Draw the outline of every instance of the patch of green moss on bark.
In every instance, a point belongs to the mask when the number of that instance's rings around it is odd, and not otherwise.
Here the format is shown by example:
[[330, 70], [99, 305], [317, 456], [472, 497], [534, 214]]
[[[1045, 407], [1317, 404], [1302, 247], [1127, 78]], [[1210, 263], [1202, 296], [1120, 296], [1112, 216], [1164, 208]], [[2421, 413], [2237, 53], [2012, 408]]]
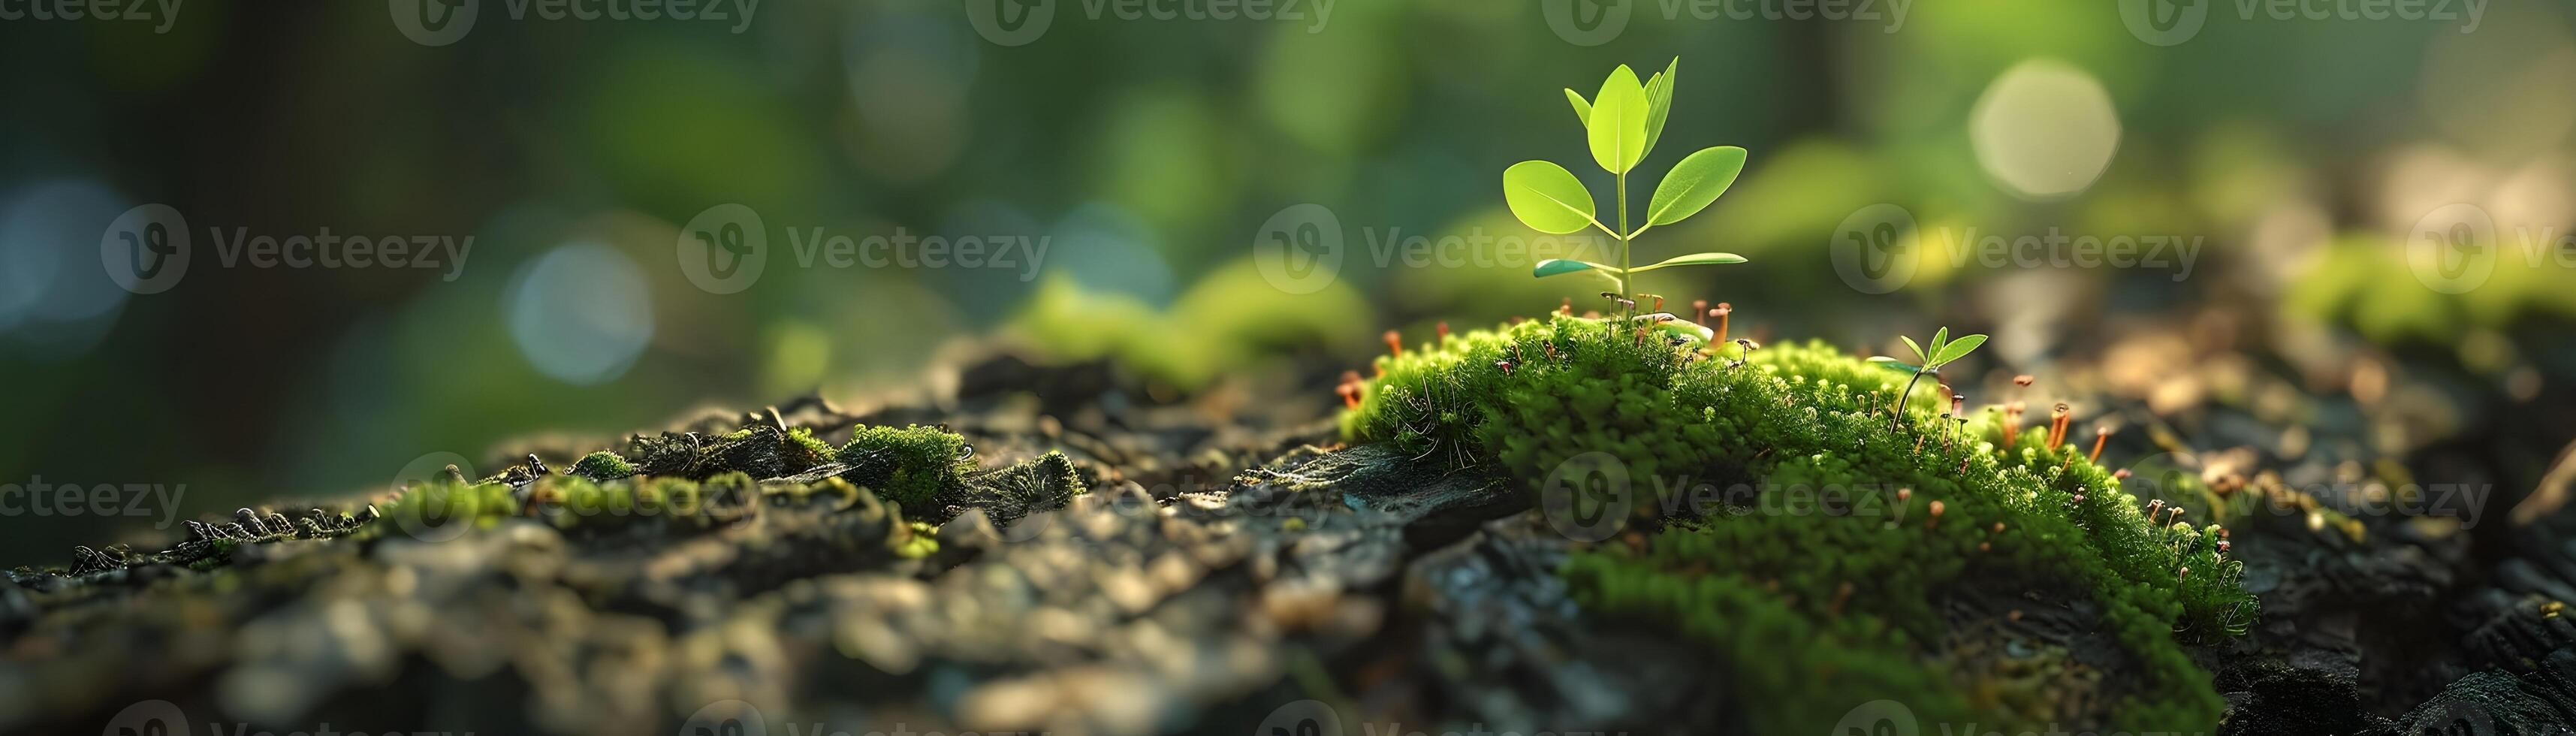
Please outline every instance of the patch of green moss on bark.
[[1579, 550], [1562, 571], [1580, 602], [1605, 619], [1645, 622], [1714, 648], [1734, 663], [1759, 733], [1823, 732], [1861, 703], [1884, 698], [1907, 704], [1925, 721], [2044, 727], [2059, 716], [2028, 704], [2066, 700], [2015, 695], [2035, 685], [1964, 664], [1954, 645], [1967, 622], [1943, 603], [1996, 585], [2094, 613], [2079, 626], [2115, 639], [2122, 664], [2082, 717], [2124, 730], [2207, 730], [2217, 723], [2224, 704], [2180, 644], [2232, 636], [2253, 619], [2254, 603], [2236, 582], [2241, 566], [2220, 557], [2216, 533], [2150, 521], [2107, 470], [2031, 431], [2004, 452], [1995, 412], [1975, 412], [1963, 421], [1944, 418], [1945, 392], [1918, 392], [1892, 431], [1889, 411], [1904, 376], [1815, 343], [1749, 351], [1729, 343], [1712, 356], [1622, 321], [1557, 316], [1458, 336], [1378, 361], [1382, 372], [1342, 423], [1349, 441], [1392, 443], [1406, 452], [1500, 475], [1539, 493], [1569, 468], [1616, 467], [1630, 529], [1658, 531]]
[[971, 448], [962, 436], [933, 427], [914, 426], [903, 427], [865, 426], [856, 429], [851, 440], [838, 450], [835, 459], [850, 468], [841, 475], [857, 485], [875, 490], [879, 496], [904, 507], [909, 514], [919, 517], [931, 512], [933, 501], [962, 487], [964, 477], [977, 468], [971, 457]]
[[595, 481], [606, 481], [634, 476], [639, 472], [635, 466], [613, 452], [601, 450], [589, 454], [580, 459], [566, 473]]

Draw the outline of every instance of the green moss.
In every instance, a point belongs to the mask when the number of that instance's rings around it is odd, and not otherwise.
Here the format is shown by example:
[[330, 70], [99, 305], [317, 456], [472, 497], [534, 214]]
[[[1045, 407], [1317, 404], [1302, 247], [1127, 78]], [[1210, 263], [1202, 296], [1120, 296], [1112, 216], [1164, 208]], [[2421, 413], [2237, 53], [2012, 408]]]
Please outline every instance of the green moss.
[[447, 529], [452, 525], [485, 526], [517, 513], [523, 504], [514, 498], [510, 485], [497, 482], [464, 482], [449, 478], [436, 478], [411, 486], [384, 507], [382, 519], [367, 528], [380, 534], [390, 529], [413, 531]]
[[817, 458], [831, 458], [838, 452], [832, 446], [815, 436], [809, 428], [797, 427], [789, 430], [787, 437], [789, 441], [811, 456]]
[[1089, 291], [1061, 273], [1042, 280], [1028, 304], [1006, 328], [1015, 337], [1059, 359], [1082, 360], [1107, 357], [1154, 380], [1185, 389], [1198, 388], [1231, 371], [1243, 370], [1265, 359], [1323, 346], [1354, 347], [1348, 325], [1366, 320], [1369, 310], [1366, 300], [1346, 282], [1325, 283], [1312, 293], [1290, 294], [1271, 284], [1249, 257], [1216, 269], [1160, 311], [1128, 295]]
[[240, 542], [230, 539], [214, 539], [209, 542], [209, 553], [187, 565], [190, 569], [198, 571], [210, 571], [230, 564], [233, 552]]
[[[2325, 244], [2307, 270], [2291, 281], [2278, 308], [2290, 318], [2347, 326], [2376, 343], [2391, 345], [2411, 342], [2431, 346], [2456, 346], [2464, 329], [2479, 327], [2501, 330], [2528, 316], [2576, 320], [2576, 291], [2564, 288], [2566, 267], [2547, 258], [2524, 258], [2524, 245], [2506, 232], [2501, 243], [2490, 245], [2485, 257], [2455, 273], [2429, 269], [2420, 275], [2408, 262], [2410, 248], [2377, 235], [2347, 234]], [[2446, 293], [2427, 286], [2426, 277], [2438, 283], [2454, 277], [2460, 293]]]
[[[2215, 534], [2151, 524], [2105, 468], [2045, 447], [2037, 429], [2003, 452], [1994, 411], [1951, 422], [1934, 392], [1917, 392], [1897, 430], [1890, 431], [1888, 411], [1904, 376], [1815, 343], [1753, 350], [1739, 366], [1734, 345], [1715, 358], [1669, 345], [1622, 322], [1561, 316], [1466, 335], [1379, 360], [1384, 371], [1342, 423], [1348, 440], [1381, 443], [1503, 476], [1533, 490], [1584, 453], [1606, 453], [1630, 478], [1633, 529], [1660, 530], [1651, 537], [1579, 550], [1562, 571], [1580, 601], [1599, 616], [1660, 626], [1712, 647], [1734, 662], [1759, 733], [1821, 732], [1861, 702], [1888, 697], [1908, 704], [1926, 721], [2045, 725], [2094, 718], [2127, 730], [2207, 730], [2224, 705], [2180, 643], [2229, 637], [2252, 619], [2253, 601], [2236, 583], [2237, 565], [2218, 558]], [[1963, 621], [1943, 603], [1983, 592], [1991, 599], [2088, 600], [2098, 617], [2079, 626], [2111, 635], [2134, 666], [2090, 700], [2104, 705], [2067, 719], [2042, 705], [2071, 701], [2030, 692], [2048, 684], [2007, 677], [1961, 653]], [[2082, 667], [2059, 652], [2047, 667]]]
[[940, 547], [936, 538], [937, 526], [921, 521], [906, 522], [907, 535], [896, 545], [895, 551], [898, 556], [911, 559], [924, 558], [936, 553]]
[[580, 459], [567, 472], [571, 475], [595, 481], [605, 481], [629, 477], [639, 474], [637, 468], [622, 457], [610, 451], [603, 450], [591, 453]]
[[866, 425], [855, 429], [852, 440], [837, 451], [836, 460], [851, 467], [841, 476], [905, 508], [908, 516], [923, 517], [932, 512], [933, 501], [962, 487], [964, 476], [976, 469], [969, 446], [962, 436], [931, 427], [911, 426], [900, 428]]

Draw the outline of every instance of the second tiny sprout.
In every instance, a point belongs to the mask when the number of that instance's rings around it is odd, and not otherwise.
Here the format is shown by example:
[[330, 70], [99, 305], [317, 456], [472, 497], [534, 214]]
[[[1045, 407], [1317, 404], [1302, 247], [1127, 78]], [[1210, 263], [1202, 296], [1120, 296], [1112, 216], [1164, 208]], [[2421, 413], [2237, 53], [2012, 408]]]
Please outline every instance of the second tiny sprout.
[[1913, 353], [1919, 364], [1909, 364], [1892, 357], [1880, 356], [1869, 358], [1870, 362], [1912, 374], [1898, 400], [1891, 409], [1891, 430], [1896, 429], [1901, 421], [1905, 404], [1916, 384], [1924, 375], [1937, 375], [1943, 367], [1971, 353], [1989, 338], [1985, 334], [1967, 335], [1954, 341], [1949, 339], [1947, 327], [1942, 327], [1937, 331], [1928, 349], [1907, 337], [1900, 337]]

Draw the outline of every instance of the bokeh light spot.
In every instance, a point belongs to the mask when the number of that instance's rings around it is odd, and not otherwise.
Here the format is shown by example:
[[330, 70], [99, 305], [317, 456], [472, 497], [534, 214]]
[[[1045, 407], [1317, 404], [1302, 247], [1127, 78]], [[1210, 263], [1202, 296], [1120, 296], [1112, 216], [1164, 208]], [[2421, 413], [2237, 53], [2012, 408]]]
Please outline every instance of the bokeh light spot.
[[2060, 62], [2035, 58], [2004, 71], [1983, 93], [1972, 112], [1971, 137], [1979, 163], [1988, 175], [2016, 196], [2040, 200], [2062, 198], [2085, 190], [2103, 174], [2118, 147], [2123, 129], [2107, 91], [2092, 75]]
[[644, 272], [629, 256], [609, 247], [591, 242], [576, 242], [552, 250], [518, 270], [505, 296], [510, 333], [519, 349], [540, 373], [573, 384], [596, 384], [619, 377], [633, 362], [653, 335], [654, 326]]

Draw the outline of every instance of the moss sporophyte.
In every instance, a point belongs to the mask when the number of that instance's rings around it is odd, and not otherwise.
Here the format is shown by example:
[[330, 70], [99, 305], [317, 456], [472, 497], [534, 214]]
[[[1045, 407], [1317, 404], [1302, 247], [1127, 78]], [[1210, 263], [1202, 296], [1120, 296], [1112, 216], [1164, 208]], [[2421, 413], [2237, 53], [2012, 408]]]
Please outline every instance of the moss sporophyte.
[[[1694, 302], [1688, 319], [1662, 312], [1663, 296], [1626, 293], [1628, 275], [1669, 265], [1742, 262], [1724, 254], [1695, 254], [1632, 270], [1623, 253], [1635, 234], [1621, 217], [1621, 264], [1545, 262], [1538, 276], [1588, 271], [1611, 278], [1616, 314], [1576, 315], [1569, 302], [1547, 317], [1447, 335], [1417, 348], [1392, 335], [1370, 378], [1343, 376], [1341, 431], [1349, 443], [1387, 443], [1411, 456], [1490, 476], [1538, 500], [1573, 467], [1614, 467], [1626, 533], [1578, 541], [1560, 572], [1588, 616], [1622, 625], [1644, 624], [1707, 647], [1733, 667], [1735, 694], [1758, 733], [1822, 733], [1859, 703], [1889, 698], [1936, 722], [2044, 727], [2053, 724], [2185, 731], [2214, 729], [2225, 703], [2183, 647], [2242, 635], [2257, 611], [2218, 525], [2186, 523], [2180, 510], [2142, 503], [2120, 487], [2124, 472], [2100, 466], [2101, 431], [2090, 454], [2067, 440], [2071, 411], [2060, 409], [2047, 429], [2021, 426], [2018, 396], [2002, 410], [1969, 412], [1966, 395], [1913, 390], [1987, 341], [1939, 330], [1928, 346], [1907, 339], [1911, 360], [1859, 358], [1815, 341], [1760, 347], [1727, 334], [1734, 307]], [[1589, 103], [1569, 93], [1586, 122], [1598, 163], [1621, 179], [1650, 146], [1671, 97], [1671, 68], [1642, 86], [1622, 67]], [[1529, 161], [1505, 173], [1507, 201], [1524, 222], [1552, 233], [1599, 226], [1588, 194], [1559, 166]], [[1732, 181], [1744, 158], [1741, 149], [1707, 149], [1684, 161], [1648, 208], [1647, 228], [1700, 210]], [[1820, 488], [1863, 494], [1838, 507], [1813, 503]], [[2043, 631], [2079, 631], [2083, 644]], [[1728, 489], [1711, 504], [1703, 488]]]

